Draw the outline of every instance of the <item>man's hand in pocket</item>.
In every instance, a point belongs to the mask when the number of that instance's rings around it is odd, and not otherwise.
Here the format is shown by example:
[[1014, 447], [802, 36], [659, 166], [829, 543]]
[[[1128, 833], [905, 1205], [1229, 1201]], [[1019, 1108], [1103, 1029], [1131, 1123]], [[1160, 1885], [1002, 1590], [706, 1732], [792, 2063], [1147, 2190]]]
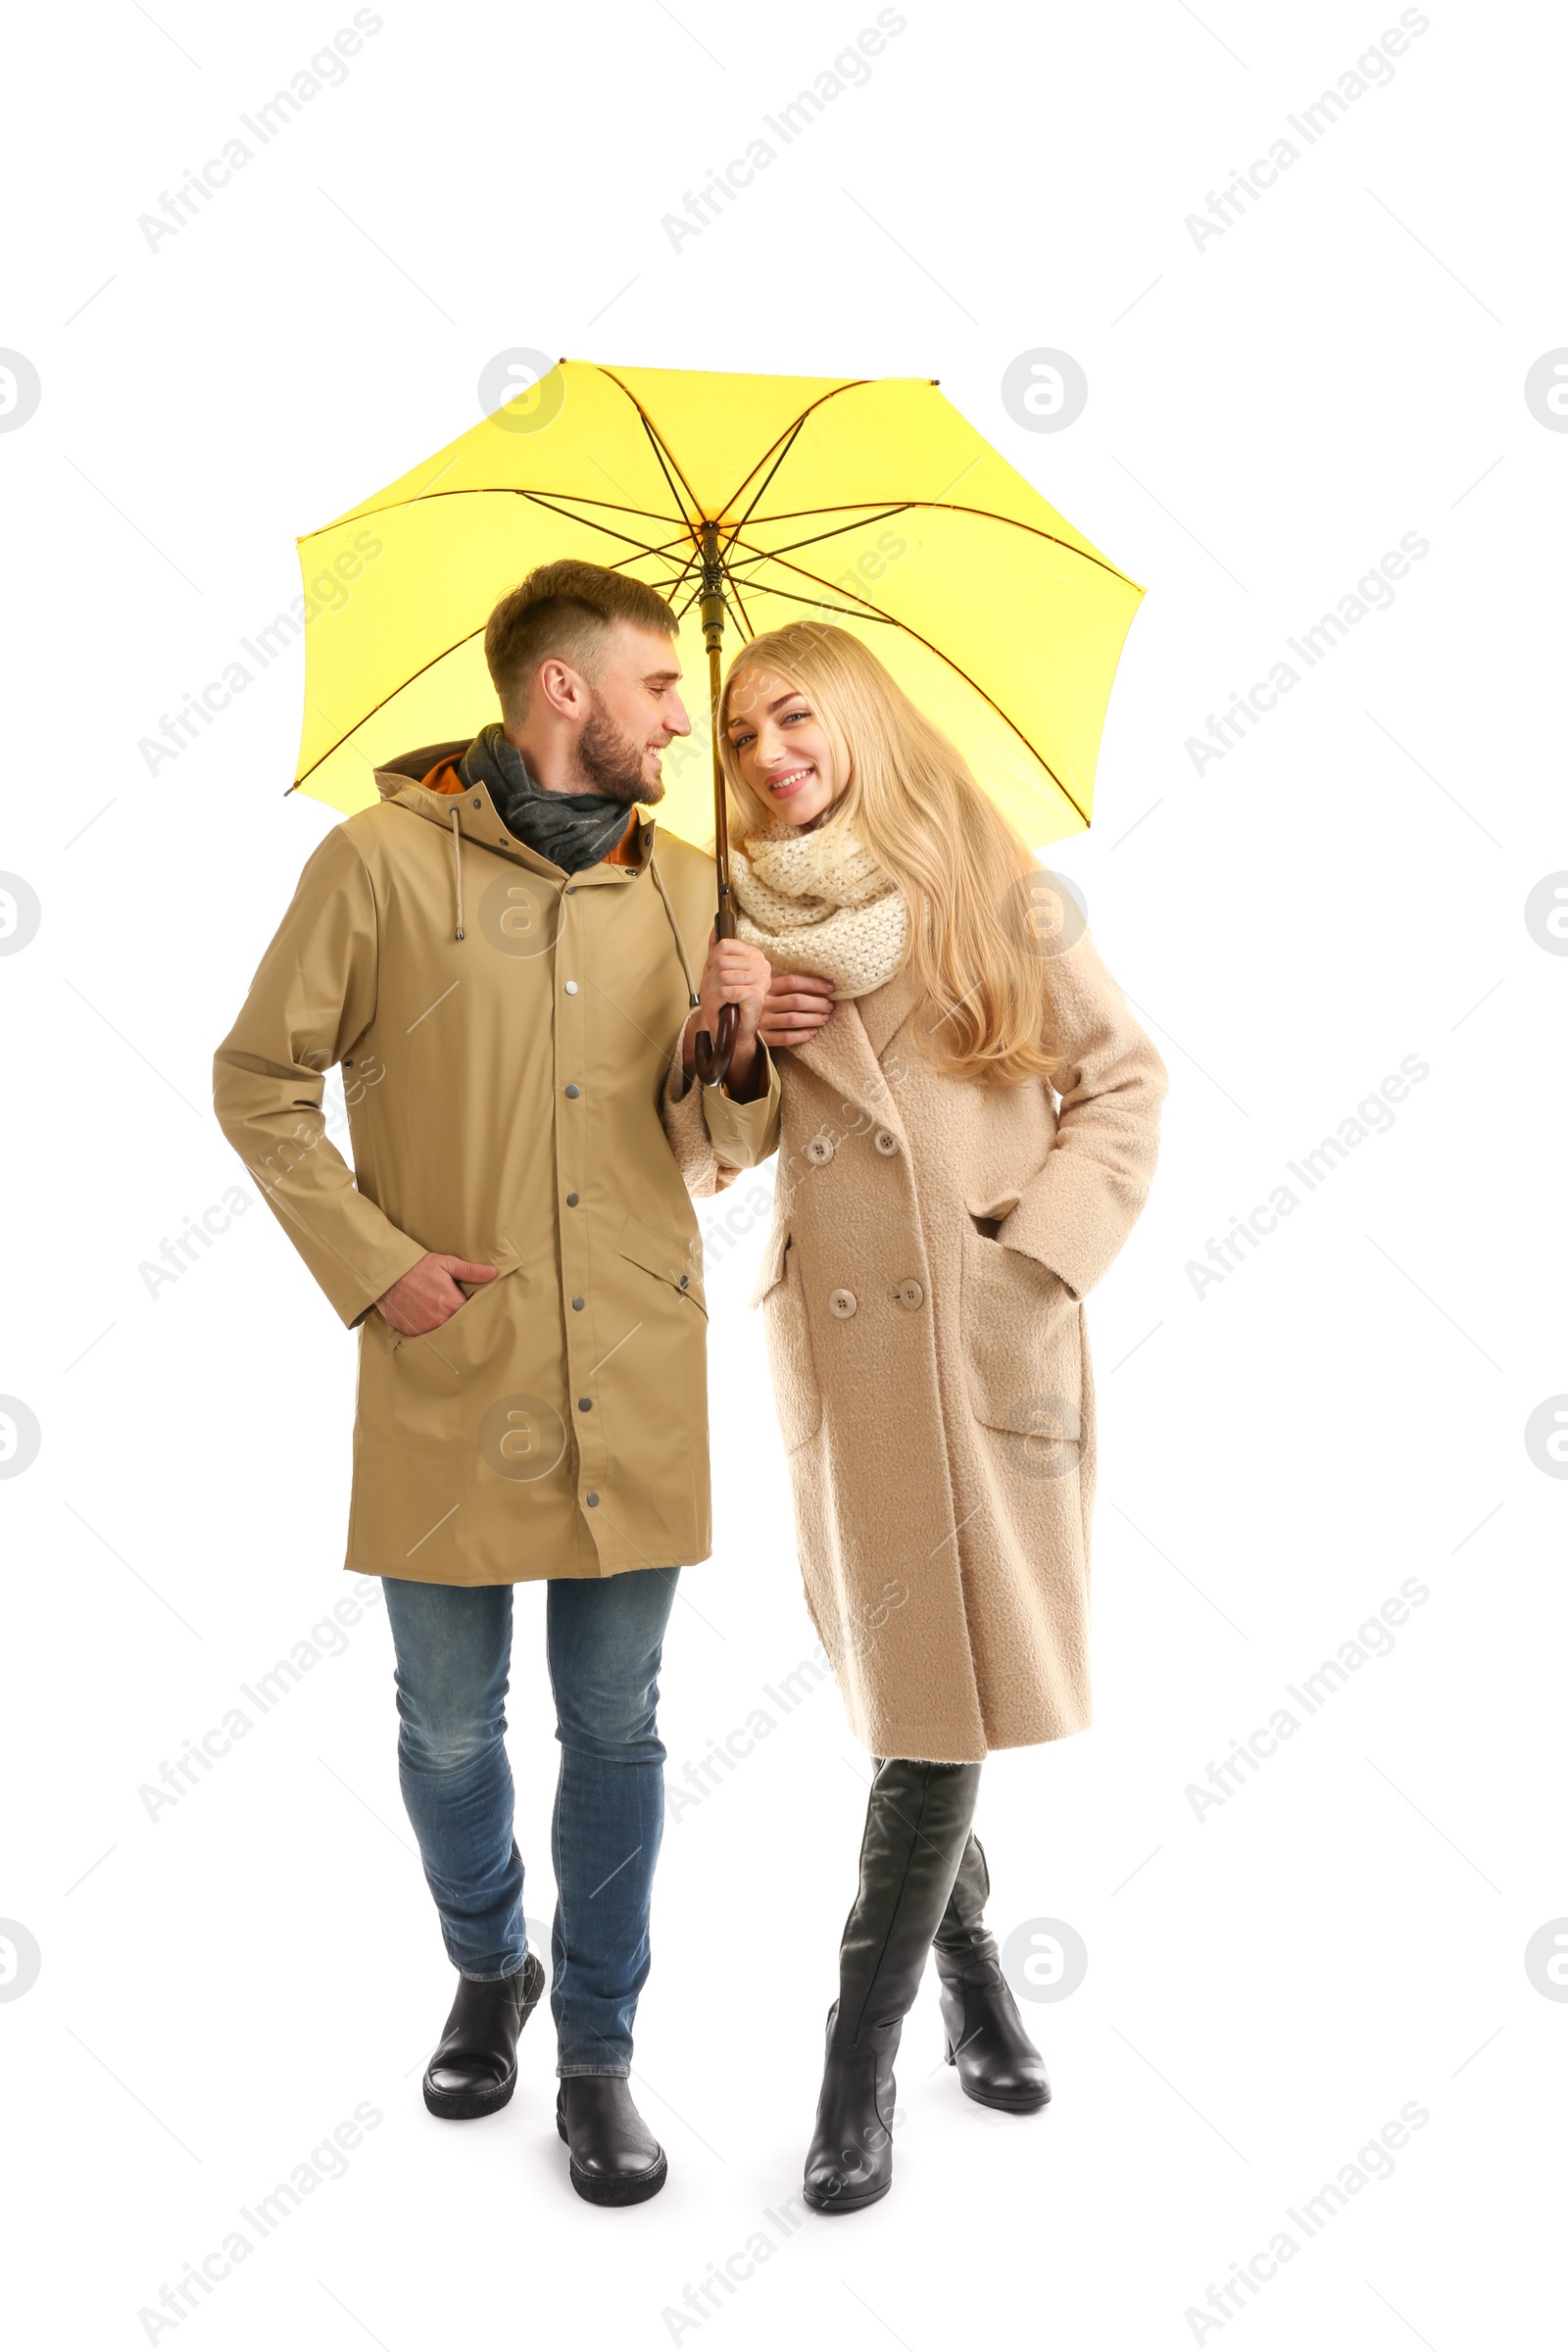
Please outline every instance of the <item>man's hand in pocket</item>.
[[497, 1267], [473, 1262], [446, 1253], [428, 1252], [375, 1301], [379, 1311], [396, 1332], [408, 1337], [422, 1336], [439, 1328], [466, 1303], [466, 1296], [459, 1283], [485, 1284], [497, 1277]]

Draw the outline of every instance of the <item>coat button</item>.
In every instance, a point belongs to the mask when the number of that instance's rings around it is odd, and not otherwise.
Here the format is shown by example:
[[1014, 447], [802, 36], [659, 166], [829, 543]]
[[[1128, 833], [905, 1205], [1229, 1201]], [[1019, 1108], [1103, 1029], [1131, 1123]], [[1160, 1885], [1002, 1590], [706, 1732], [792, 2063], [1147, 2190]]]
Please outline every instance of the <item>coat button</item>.
[[878, 1129], [873, 1138], [874, 1149], [884, 1156], [896, 1155], [900, 1148], [898, 1139], [887, 1129]]
[[593, 1401], [590, 1397], [584, 1396], [578, 1398], [578, 1409], [587, 1412], [593, 1410]]
[[574, 1084], [568, 1084], [564, 1090], [565, 1097], [570, 1100], [578, 1099], [581, 1090]]
[[679, 1288], [684, 1292], [689, 1286], [690, 1276], [683, 1274], [679, 1280]]
[[831, 1310], [835, 1316], [846, 1319], [854, 1315], [857, 1311], [858, 1301], [853, 1292], [842, 1288], [834, 1291], [830, 1296], [828, 1302]]
[[805, 1149], [805, 1154], [810, 1164], [817, 1166], [825, 1165], [833, 1156], [835, 1146], [828, 1137], [817, 1136], [808, 1143]]
[[574, 995], [578, 993], [578, 984], [573, 980], [567, 980], [564, 984], [564, 993], [570, 995]]
[[585, 1303], [583, 1297], [573, 1297], [571, 1300], [571, 1305], [574, 1310], [582, 1310]]
[[566, 1205], [574, 1207], [579, 1204], [579, 1195], [575, 1192], [569, 1192], [566, 1197]]
[[898, 1285], [895, 1295], [900, 1303], [910, 1309], [917, 1308], [923, 1303], [924, 1294], [921, 1284], [912, 1278], [906, 1278]]
[[597, 1493], [589, 1493], [585, 1497], [585, 1501], [589, 1507], [597, 1507], [599, 1503], [600, 1498]]

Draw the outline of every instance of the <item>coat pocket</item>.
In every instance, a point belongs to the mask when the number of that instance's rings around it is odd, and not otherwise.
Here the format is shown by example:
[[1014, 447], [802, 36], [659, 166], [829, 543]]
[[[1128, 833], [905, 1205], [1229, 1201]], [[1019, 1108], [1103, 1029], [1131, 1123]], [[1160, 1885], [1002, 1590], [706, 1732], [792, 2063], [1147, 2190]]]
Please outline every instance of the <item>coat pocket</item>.
[[634, 1216], [626, 1217], [617, 1246], [621, 1255], [669, 1286], [698, 1308], [706, 1321], [707, 1309], [701, 1275], [701, 1245], [695, 1236], [688, 1242], [645, 1224]]
[[995, 1431], [1010, 1433], [1019, 1443], [1010, 1449], [1020, 1474], [1044, 1479], [1075, 1474], [1086, 1435], [1082, 1396], [1081, 1309], [1059, 1278], [1039, 1262], [972, 1229], [964, 1235], [961, 1321], [969, 1402], [978, 1422]]
[[498, 1251], [483, 1262], [496, 1263], [498, 1270], [492, 1281], [471, 1286], [465, 1304], [432, 1332], [416, 1337], [392, 1335], [393, 1368], [399, 1384], [431, 1396], [457, 1396], [511, 1348], [518, 1275], [516, 1255]]
[[791, 1452], [814, 1437], [822, 1419], [822, 1400], [812, 1353], [806, 1304], [796, 1253], [789, 1234], [776, 1232], [771, 1238], [753, 1302], [761, 1304], [777, 1415], [786, 1451]]

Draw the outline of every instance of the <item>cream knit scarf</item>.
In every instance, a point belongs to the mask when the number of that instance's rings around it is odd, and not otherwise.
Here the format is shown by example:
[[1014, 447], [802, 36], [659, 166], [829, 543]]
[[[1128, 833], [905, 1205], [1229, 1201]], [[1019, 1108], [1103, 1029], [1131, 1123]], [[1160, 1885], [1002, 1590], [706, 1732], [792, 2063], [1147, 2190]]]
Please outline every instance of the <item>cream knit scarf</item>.
[[900, 886], [842, 823], [817, 833], [776, 823], [731, 850], [732, 888], [738, 910], [737, 936], [762, 950], [775, 971], [811, 973], [833, 981], [840, 1001], [867, 995], [893, 977], [905, 963], [909, 940], [909, 911]]

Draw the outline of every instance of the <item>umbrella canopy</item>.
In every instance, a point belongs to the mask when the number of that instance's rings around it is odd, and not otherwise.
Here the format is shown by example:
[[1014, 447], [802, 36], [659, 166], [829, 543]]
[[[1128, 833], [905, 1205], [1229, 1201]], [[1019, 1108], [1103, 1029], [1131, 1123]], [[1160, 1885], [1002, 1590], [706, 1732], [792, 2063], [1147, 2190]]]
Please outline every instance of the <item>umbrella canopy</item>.
[[464, 737], [497, 714], [481, 643], [491, 607], [538, 563], [571, 557], [626, 570], [659, 590], [676, 610], [695, 735], [666, 753], [660, 821], [699, 845], [714, 833], [701, 607], [704, 529], [724, 569], [726, 654], [743, 639], [810, 615], [862, 637], [920, 707], [961, 749], [980, 780], [1033, 847], [1087, 828], [1104, 711], [1125, 634], [1143, 593], [1022, 478], [925, 379], [821, 379], [614, 368], [564, 360], [526, 393], [299, 546], [312, 618], [298, 788], [347, 811], [374, 802], [373, 766], [410, 746]]

